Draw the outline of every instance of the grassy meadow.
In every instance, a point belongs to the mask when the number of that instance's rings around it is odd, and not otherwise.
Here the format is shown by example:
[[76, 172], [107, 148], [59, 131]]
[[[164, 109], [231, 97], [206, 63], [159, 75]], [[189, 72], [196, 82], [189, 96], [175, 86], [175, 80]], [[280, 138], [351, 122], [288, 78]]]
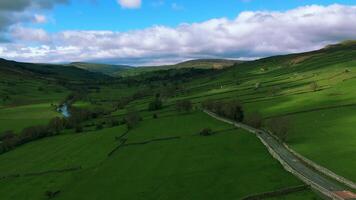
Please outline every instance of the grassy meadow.
[[[58, 199], [109, 199], [113, 198], [128, 199], [227, 199], [237, 199], [252, 193], [258, 193], [302, 184], [297, 179], [283, 169], [281, 165], [270, 156], [265, 148], [253, 135], [213, 119], [199, 111], [180, 114], [168, 110], [157, 119], [147, 118], [127, 135], [127, 144], [175, 136], [181, 137], [180, 139], [154, 142], [145, 145], [127, 146], [120, 149], [108, 158], [107, 154], [119, 143], [114, 138], [124, 133], [127, 127], [121, 126], [75, 135], [71, 134], [47, 138], [27, 144], [0, 156], [0, 163], [5, 163], [0, 166], [1, 175], [34, 173], [57, 169], [71, 168], [81, 166], [80, 170], [71, 172], [57, 173], [28, 177], [24, 176], [0, 180], [0, 192], [5, 199], [45, 199], [44, 192], [48, 190], [52, 191], [61, 190]], [[198, 136], [199, 131], [205, 127], [209, 127], [218, 134], [208, 137]], [[18, 188], [16, 193], [7, 192], [14, 187]], [[187, 127], [187, 123], [193, 120], [195, 122]], [[315, 196], [308, 191], [311, 200]]]
[[[73, 108], [85, 110], [105, 110], [100, 114], [90, 115], [84, 122], [80, 122], [56, 134], [20, 145], [0, 155], [0, 189], [1, 199], [49, 199], [48, 193], [57, 192], [52, 199], [212, 199], [240, 199], [245, 196], [300, 185], [300, 181], [282, 168], [255, 136], [213, 119], [199, 110], [202, 102], [208, 100], [237, 100], [242, 104], [246, 118], [257, 112], [266, 127], [272, 119], [287, 118], [290, 122], [286, 142], [299, 153], [343, 176], [356, 182], [356, 162], [352, 159], [355, 154], [356, 138], [353, 130], [355, 122], [356, 94], [354, 90], [356, 82], [356, 45], [352, 43], [344, 43], [318, 51], [266, 58], [249, 62], [240, 63], [232, 67], [209, 71], [194, 70], [185, 69], [181, 71], [172, 69], [158, 72], [150, 71], [147, 75], [143, 72], [138, 76], [102, 81], [103, 75], [90, 74], [85, 73], [80, 76], [88, 79], [83, 82], [73, 80], [64, 84], [57, 80], [44, 80], [38, 77], [26, 78], [15, 73], [1, 71], [8, 78], [0, 83], [0, 91], [3, 98], [0, 104], [0, 134], [9, 129], [17, 133], [26, 127], [46, 124], [55, 117], [60, 116], [51, 105], [70, 100]], [[271, 199], [320, 199], [311, 189]], [[123, 122], [130, 110], [140, 114], [141, 120], [127, 133], [127, 128]], [[176, 112], [176, 102], [180, 100], [189, 100], [194, 104], [191, 112]], [[155, 111], [149, 110], [149, 104], [158, 97], [163, 101], [163, 108]], [[200, 136], [199, 132], [205, 128], [210, 128], [215, 134], [208, 136]], [[110, 152], [124, 141], [124, 145], [109, 156]], [[117, 120], [117, 124], [111, 126], [109, 120]]]

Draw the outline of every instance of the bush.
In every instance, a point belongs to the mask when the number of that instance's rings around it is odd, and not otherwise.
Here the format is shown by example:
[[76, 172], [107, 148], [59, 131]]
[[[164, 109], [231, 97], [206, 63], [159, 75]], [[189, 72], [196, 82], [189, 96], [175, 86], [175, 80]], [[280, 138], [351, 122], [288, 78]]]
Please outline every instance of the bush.
[[148, 109], [150, 111], [154, 111], [162, 109], [163, 105], [162, 101], [158, 98], [154, 98], [156, 99], [150, 103]]
[[204, 136], [209, 136], [213, 134], [213, 131], [209, 128], [206, 128], [202, 129], [199, 133], [199, 135]]
[[120, 123], [117, 119], [113, 118], [111, 118], [106, 122], [110, 127], [114, 127], [120, 125]]
[[181, 101], [177, 101], [176, 104], [176, 110], [179, 112], [188, 112], [192, 110], [193, 106], [191, 101], [189, 100], [179, 100]]
[[4, 139], [11, 138], [15, 136], [18, 136], [11, 130], [10, 130], [3, 132], [0, 136], [0, 141], [3, 141]]
[[153, 119], [157, 119], [158, 117], [159, 116], [155, 113], [154, 115], [153, 113]]
[[83, 132], [83, 127], [81, 125], [77, 125], [79, 126], [76, 126], [75, 131], [76, 133], [80, 133]]
[[64, 122], [61, 118], [57, 117], [53, 119], [49, 122], [48, 126], [48, 130], [49, 129], [56, 134], [57, 134], [61, 133], [59, 132], [64, 129]]
[[97, 125], [96, 123], [96, 130], [100, 130], [104, 128], [102, 123], [98, 123]]
[[56, 134], [55, 133], [50, 131], [46, 126], [34, 126], [30, 127], [23, 129], [20, 135], [20, 144], [23, 144], [37, 139], [52, 135]]
[[318, 90], [319, 86], [317, 83], [318, 82], [313, 81], [315, 82], [310, 83], [310, 89], [315, 92], [316, 91]]
[[261, 128], [262, 126], [263, 120], [262, 116], [258, 113], [253, 113], [249, 115], [244, 121], [246, 124], [251, 126], [255, 128]]
[[131, 110], [130, 112], [129, 110], [125, 117], [125, 120], [127, 127], [129, 130], [134, 128], [141, 120], [142, 122], [142, 119], [137, 111]]

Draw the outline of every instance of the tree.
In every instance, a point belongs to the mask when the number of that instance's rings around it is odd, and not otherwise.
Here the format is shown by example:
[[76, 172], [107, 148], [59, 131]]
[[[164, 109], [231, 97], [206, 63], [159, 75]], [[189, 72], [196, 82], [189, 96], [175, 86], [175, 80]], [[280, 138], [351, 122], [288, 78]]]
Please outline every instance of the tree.
[[155, 97], [154, 101], [152, 101], [149, 105], [148, 110], [150, 111], [154, 111], [162, 109], [163, 105], [162, 101], [160, 100], [162, 99], [156, 98]]
[[241, 104], [237, 101], [233, 100], [223, 104], [225, 105], [222, 106], [223, 117], [224, 116], [238, 122], [242, 122], [244, 118], [244, 115], [243, 110]]
[[288, 140], [288, 136], [291, 130], [291, 120], [287, 117], [277, 117], [279, 118], [274, 118], [268, 121], [267, 126], [269, 130], [279, 138], [282, 142], [286, 142]]
[[262, 127], [263, 119], [260, 113], [259, 113], [256, 112], [251, 114], [243, 121], [247, 124], [255, 128], [260, 128]]
[[128, 129], [130, 130], [134, 128], [142, 119], [137, 111], [133, 110], [129, 110], [131, 111], [128, 111], [125, 117], [125, 121]]
[[64, 128], [64, 123], [62, 119], [58, 117], [53, 118], [50, 122], [49, 121], [48, 128], [55, 134], [59, 134], [61, 130], [62, 131]]
[[192, 110], [193, 106], [191, 101], [189, 100], [179, 100], [181, 101], [177, 101], [176, 104], [176, 110], [180, 112], [188, 112]]
[[235, 121], [239, 122], [243, 121], [244, 117], [244, 114], [243, 109], [241, 105], [238, 101], [234, 100], [225, 102], [219, 101], [207, 100], [202, 103], [203, 108], [215, 113], [218, 115], [231, 119]]

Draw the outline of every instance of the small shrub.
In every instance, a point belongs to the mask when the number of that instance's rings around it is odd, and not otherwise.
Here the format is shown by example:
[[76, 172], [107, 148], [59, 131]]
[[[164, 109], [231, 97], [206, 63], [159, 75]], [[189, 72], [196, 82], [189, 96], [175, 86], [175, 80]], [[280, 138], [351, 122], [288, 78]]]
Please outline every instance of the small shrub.
[[181, 101], [177, 101], [176, 104], [176, 110], [179, 112], [188, 112], [192, 110], [193, 106], [191, 101], [189, 100], [179, 100]]
[[204, 136], [209, 136], [213, 134], [213, 131], [209, 128], [206, 128], [202, 129], [199, 133], [199, 135]]
[[83, 127], [81, 125], [77, 125], [79, 126], [76, 126], [75, 131], [76, 133], [80, 133], [83, 132]]
[[255, 90], [257, 90], [261, 87], [261, 83], [259, 82], [258, 81], [255, 85]]
[[150, 111], [154, 111], [162, 109], [163, 105], [162, 101], [158, 98], [157, 98], [149, 104], [148, 110]]
[[103, 129], [103, 124], [102, 123], [98, 123], [96, 126], [96, 130], [100, 130]]
[[153, 113], [153, 119], [157, 119], [158, 117], [159, 116], [155, 113], [154, 115]]
[[315, 82], [310, 83], [310, 89], [315, 92], [316, 91], [318, 90], [319, 86], [317, 83], [318, 82], [313, 81]]
[[60, 193], [59, 189], [58, 191], [53, 191], [55, 192], [49, 191], [47, 191], [45, 192], [45, 196], [49, 199], [51, 199], [58, 195]]

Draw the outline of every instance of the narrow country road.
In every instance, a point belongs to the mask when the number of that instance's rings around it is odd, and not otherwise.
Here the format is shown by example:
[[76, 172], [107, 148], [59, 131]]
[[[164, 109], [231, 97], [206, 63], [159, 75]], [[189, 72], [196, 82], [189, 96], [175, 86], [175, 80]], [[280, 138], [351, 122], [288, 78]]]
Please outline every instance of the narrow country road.
[[347, 187], [340, 183], [335, 180], [331, 180], [320, 174], [319, 172], [305, 164], [301, 161], [284, 146], [268, 133], [264, 131], [248, 126], [244, 124], [235, 122], [221, 117], [211, 112], [205, 110], [204, 112], [216, 119], [243, 129], [247, 131], [255, 134], [263, 143], [268, 149], [272, 156], [276, 158], [283, 166], [286, 170], [292, 173], [304, 182], [328, 197], [332, 199], [356, 199], [356, 195], [350, 191], [348, 191]]

